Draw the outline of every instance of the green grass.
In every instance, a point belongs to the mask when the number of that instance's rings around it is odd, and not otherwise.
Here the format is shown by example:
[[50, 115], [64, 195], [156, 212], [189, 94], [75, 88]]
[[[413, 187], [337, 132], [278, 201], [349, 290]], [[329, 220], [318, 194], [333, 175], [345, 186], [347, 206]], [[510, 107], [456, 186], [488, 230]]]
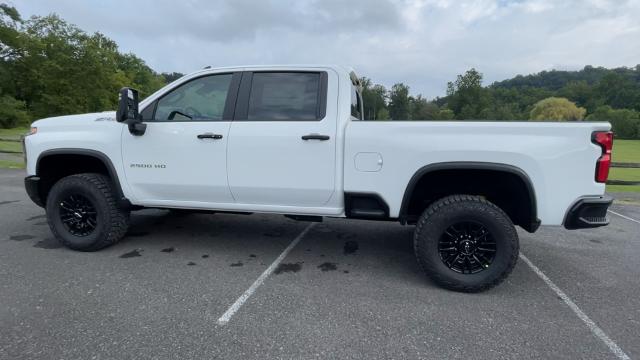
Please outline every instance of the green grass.
[[609, 179], [633, 181], [640, 181], [640, 169], [632, 168], [611, 168], [610, 170]]
[[[613, 153], [613, 162], [640, 163], [640, 140], [614, 140]], [[640, 181], [640, 169], [636, 168], [611, 168], [610, 172], [609, 179], [616, 180]], [[640, 193], [640, 186], [612, 185], [607, 185], [607, 192], [631, 192]]]
[[614, 139], [613, 154], [613, 162], [625, 162], [640, 163], [640, 140], [620, 140]]
[[0, 138], [15, 139], [19, 139], [21, 135], [24, 135], [29, 132], [29, 128], [14, 128], [12, 129], [0, 129]]
[[7, 152], [7, 151], [14, 152], [18, 152], [22, 153], [22, 145], [20, 142], [0, 141], [0, 152], [4, 151]]
[[23, 162], [19, 162], [7, 160], [0, 160], [0, 168], [19, 169], [23, 169], [25, 168], [25, 164]]

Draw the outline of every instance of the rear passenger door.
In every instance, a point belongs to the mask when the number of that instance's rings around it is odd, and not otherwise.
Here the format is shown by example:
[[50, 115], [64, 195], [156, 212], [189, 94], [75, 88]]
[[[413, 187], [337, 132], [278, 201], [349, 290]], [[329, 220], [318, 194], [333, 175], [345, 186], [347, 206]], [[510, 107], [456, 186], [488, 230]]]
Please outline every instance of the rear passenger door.
[[[329, 201], [334, 191], [336, 177], [335, 170], [337, 107], [337, 75], [325, 71], [273, 72], [256, 72], [243, 72], [236, 110], [229, 134], [228, 153], [228, 174], [230, 188], [236, 203], [243, 204], [307, 207], [321, 207]], [[327, 98], [334, 102], [327, 105]]]

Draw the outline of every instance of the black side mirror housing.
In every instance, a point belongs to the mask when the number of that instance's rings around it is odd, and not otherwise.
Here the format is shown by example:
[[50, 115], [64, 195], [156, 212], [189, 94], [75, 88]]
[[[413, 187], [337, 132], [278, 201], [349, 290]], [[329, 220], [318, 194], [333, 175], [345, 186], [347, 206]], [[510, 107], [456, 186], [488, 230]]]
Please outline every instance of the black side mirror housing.
[[138, 91], [132, 88], [124, 87], [119, 91], [119, 100], [118, 109], [116, 113], [116, 120], [119, 122], [127, 122], [129, 130], [132, 135], [139, 136], [143, 135], [146, 130], [146, 124], [142, 123], [139, 113], [138, 103], [139, 103]]

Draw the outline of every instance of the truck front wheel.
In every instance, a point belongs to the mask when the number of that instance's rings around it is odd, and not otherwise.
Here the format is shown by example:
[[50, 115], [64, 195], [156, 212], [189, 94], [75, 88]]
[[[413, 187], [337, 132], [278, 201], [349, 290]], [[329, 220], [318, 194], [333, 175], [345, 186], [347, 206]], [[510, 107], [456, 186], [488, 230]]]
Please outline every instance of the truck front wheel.
[[72, 249], [82, 251], [96, 251], [113, 244], [120, 240], [127, 231], [129, 223], [129, 212], [117, 206], [112, 183], [109, 178], [101, 174], [91, 173], [84, 173], [69, 176], [61, 179], [52, 187], [47, 199], [46, 210], [49, 227], [58, 240], [64, 245]]
[[502, 210], [492, 203], [478, 196], [462, 195], [453, 195], [441, 199], [433, 203], [424, 211], [417, 224], [414, 237], [414, 250], [419, 263], [429, 277], [440, 286], [452, 290], [466, 292], [478, 292], [490, 289], [504, 280], [511, 272], [516, 264], [519, 252], [519, 242], [517, 233], [511, 220]]

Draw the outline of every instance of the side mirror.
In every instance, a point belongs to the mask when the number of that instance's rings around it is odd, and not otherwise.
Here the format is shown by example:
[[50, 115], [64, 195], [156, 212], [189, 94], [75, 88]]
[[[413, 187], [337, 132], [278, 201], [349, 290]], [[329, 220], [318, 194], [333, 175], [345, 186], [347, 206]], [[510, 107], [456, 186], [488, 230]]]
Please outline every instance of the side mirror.
[[118, 109], [116, 115], [116, 120], [119, 122], [124, 122], [130, 119], [138, 119], [138, 91], [134, 89], [125, 87], [120, 90], [119, 95], [119, 102]]
[[134, 89], [125, 87], [120, 90], [119, 97], [119, 102], [118, 109], [116, 113], [116, 120], [119, 122], [127, 122], [129, 130], [132, 135], [139, 136], [143, 135], [146, 130], [146, 124], [142, 123], [139, 115], [138, 106], [138, 91]]

